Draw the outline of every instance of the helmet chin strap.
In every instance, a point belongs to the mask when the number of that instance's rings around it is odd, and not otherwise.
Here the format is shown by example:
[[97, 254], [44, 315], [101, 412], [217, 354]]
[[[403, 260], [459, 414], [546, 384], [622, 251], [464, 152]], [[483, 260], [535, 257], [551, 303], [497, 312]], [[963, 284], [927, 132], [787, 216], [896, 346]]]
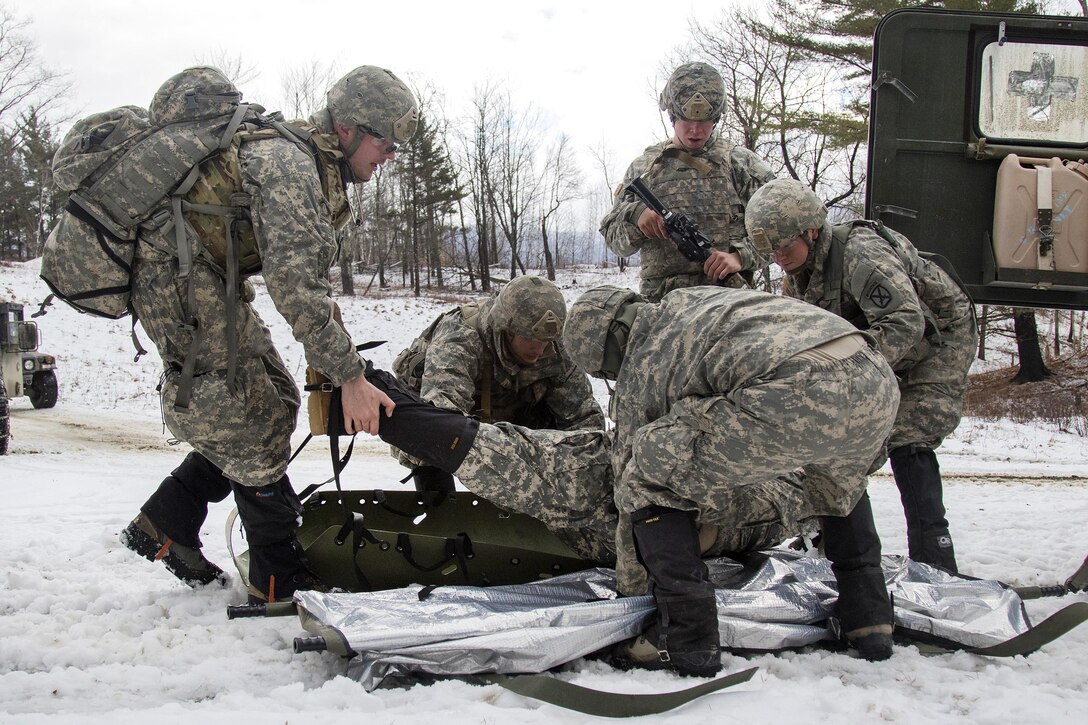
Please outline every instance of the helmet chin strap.
[[341, 146], [346, 159], [350, 160], [350, 159], [362, 144], [363, 139], [366, 134], [356, 126], [355, 130], [356, 132], [348, 147], [344, 148], [341, 142]]

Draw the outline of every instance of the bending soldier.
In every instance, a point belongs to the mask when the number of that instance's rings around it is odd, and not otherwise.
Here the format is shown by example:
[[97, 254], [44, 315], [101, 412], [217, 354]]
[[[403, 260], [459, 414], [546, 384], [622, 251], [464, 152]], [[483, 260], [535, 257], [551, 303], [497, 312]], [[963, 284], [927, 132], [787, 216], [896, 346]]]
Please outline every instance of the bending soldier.
[[[495, 298], [457, 308], [440, 316], [393, 362], [393, 371], [401, 381], [438, 407], [459, 411], [487, 423], [509, 422], [535, 429], [574, 430], [578, 429], [603, 430], [606, 421], [586, 376], [571, 360], [559, 339], [567, 309], [562, 295], [552, 282], [537, 276], [521, 276], [506, 284]], [[451, 476], [401, 456], [401, 463], [414, 468], [413, 475], [418, 490], [454, 490]]]
[[[199, 533], [209, 502], [222, 500], [233, 491], [250, 546], [250, 598], [283, 600], [299, 588], [312, 588], [317, 582], [307, 569], [295, 536], [301, 506], [285, 472], [299, 405], [299, 391], [271, 341], [270, 333], [248, 300], [239, 300], [231, 321], [223, 271], [202, 256], [194, 258], [189, 292], [176, 280], [178, 265], [172, 237], [164, 238], [164, 230], [142, 231], [132, 271], [132, 304], [148, 335], [153, 339], [165, 364], [161, 393], [166, 425], [175, 437], [193, 446], [193, 452], [164, 480], [121, 536], [122, 544], [151, 560], [162, 558], [170, 572], [193, 586], [226, 580], [221, 569], [201, 555]], [[310, 119], [310, 144], [298, 144], [278, 134], [263, 134], [242, 142], [238, 151], [244, 192], [248, 195], [251, 226], [267, 291], [305, 349], [308, 363], [342, 388], [345, 429], [376, 433], [382, 410], [391, 414], [394, 403], [365, 379], [364, 366], [347, 332], [336, 322], [327, 271], [337, 255], [337, 231], [350, 217], [345, 185], [366, 182], [414, 134], [418, 104], [406, 85], [386, 69], [362, 65], [336, 82], [327, 95], [327, 106]], [[183, 102], [189, 93], [217, 93], [231, 85], [217, 70], [206, 68], [206, 82], [195, 88], [178, 88], [168, 80], [151, 105]], [[201, 321], [198, 329], [188, 323], [193, 316]]]
[[[753, 191], [774, 177], [766, 161], [743, 147], [735, 146], [720, 135], [716, 127], [727, 99], [722, 78], [715, 68], [703, 62], [681, 64], [673, 73], [660, 97], [660, 110], [667, 111], [674, 133], [668, 141], [651, 145], [628, 168], [612, 209], [601, 221], [600, 229], [610, 249], [621, 257], [640, 252], [641, 295], [656, 302], [673, 289], [716, 283], [724, 279], [729, 286], [743, 286], [745, 282], [733, 273], [753, 270], [765, 263], [748, 242], [744, 226], [744, 208]], [[718, 247], [703, 264], [688, 260], [669, 238], [661, 216], [623, 189], [639, 174], [667, 208], [687, 214]]]
[[773, 260], [787, 273], [786, 293], [835, 313], [873, 336], [878, 349], [899, 376], [900, 403], [888, 447], [893, 472], [906, 517], [909, 558], [956, 573], [957, 565], [943, 502], [943, 487], [935, 451], [945, 437], [954, 431], [960, 420], [968, 374], [977, 346], [977, 333], [970, 298], [943, 269], [921, 256], [907, 238], [877, 223], [861, 220], [833, 226], [827, 220], [827, 209], [811, 189], [795, 180], [774, 180], [752, 197], [746, 222], [750, 234], [773, 248]]
[[[411, 403], [390, 384], [379, 384], [399, 403], [393, 417], [383, 420], [379, 434], [385, 441], [459, 477], [473, 492], [541, 519], [584, 556], [601, 559], [585, 538], [600, 539], [616, 524], [615, 513], [605, 518], [612, 483], [619, 517], [615, 532], [618, 584], [623, 594], [642, 594], [647, 575], [661, 615], [644, 636], [624, 646], [618, 656], [632, 665], [675, 668], [686, 674], [710, 675], [720, 669], [716, 606], [706, 567], [701, 560], [710, 530], [718, 526], [719, 550], [741, 551], [770, 545], [796, 531], [796, 520], [819, 514], [839, 588], [838, 615], [847, 637], [867, 659], [890, 657], [892, 612], [880, 565], [880, 546], [865, 490], [867, 473], [881, 456], [899, 398], [892, 372], [865, 336], [837, 317], [792, 300], [746, 290], [703, 288], [675, 291], [655, 306], [625, 288], [603, 287], [586, 292], [570, 310], [563, 337], [574, 360], [593, 375], [616, 381], [613, 402], [617, 426], [613, 432], [553, 433], [444, 417], [445, 411]], [[800, 466], [804, 482], [790, 476]]]

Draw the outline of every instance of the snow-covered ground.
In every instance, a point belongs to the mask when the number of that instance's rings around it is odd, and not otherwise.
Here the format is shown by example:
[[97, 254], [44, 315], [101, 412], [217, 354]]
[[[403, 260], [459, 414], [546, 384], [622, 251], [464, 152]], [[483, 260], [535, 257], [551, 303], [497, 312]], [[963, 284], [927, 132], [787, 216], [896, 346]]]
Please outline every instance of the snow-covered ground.
[[[431, 723], [575, 723], [594, 719], [490, 687], [450, 681], [426, 687], [368, 692], [342, 674], [345, 663], [329, 653], [292, 654], [292, 640], [303, 633], [295, 618], [226, 620], [225, 608], [246, 598], [236, 576], [228, 589], [189, 590], [166, 572], [123, 549], [116, 537], [154, 487], [184, 457], [185, 445], [172, 446], [162, 427], [154, 388], [160, 371], [155, 353], [134, 364], [127, 324], [82, 316], [59, 303], [40, 321], [44, 350], [59, 357], [60, 402], [53, 410], [34, 410], [26, 398], [12, 401], [12, 451], [0, 460], [3, 524], [0, 528], [0, 722], [189, 723]], [[823, 650], [724, 659], [728, 672], [758, 665], [753, 684], [704, 698], [673, 712], [645, 719], [654, 722], [1040, 722], [1082, 722], [1088, 707], [1088, 624], [1026, 658], [994, 659], [965, 654], [924, 656], [912, 647], [898, 647], [892, 660], [874, 664]], [[1062, 582], [1088, 555], [1088, 441], [1049, 427], [967, 419], [939, 453], [959, 560], [964, 573], [1024, 585]], [[432, 317], [452, 304], [399, 296], [340, 299], [346, 322], [358, 340], [388, 339], [371, 357], [384, 367]], [[590, 688], [635, 693], [676, 690], [695, 683], [668, 673], [621, 673], [599, 662], [577, 662], [556, 676]], [[398, 488], [402, 473], [383, 444], [361, 440], [345, 476], [347, 485], [358, 488]], [[897, 491], [886, 469], [873, 477], [870, 489], [886, 552], [903, 552], [905, 540]], [[0, 298], [35, 304], [48, 293], [34, 263], [0, 267]], [[304, 364], [301, 350], [260, 289], [260, 307], [290, 368], [301, 380]], [[313, 443], [290, 468], [296, 489], [329, 476], [327, 453]], [[225, 566], [229, 561], [223, 529], [230, 505], [214, 505], [204, 530], [205, 553]], [[563, 274], [559, 284], [571, 300], [588, 285], [605, 282], [634, 285], [634, 278], [596, 269]], [[1036, 620], [1087, 594], [1027, 602], [1028, 613]]]

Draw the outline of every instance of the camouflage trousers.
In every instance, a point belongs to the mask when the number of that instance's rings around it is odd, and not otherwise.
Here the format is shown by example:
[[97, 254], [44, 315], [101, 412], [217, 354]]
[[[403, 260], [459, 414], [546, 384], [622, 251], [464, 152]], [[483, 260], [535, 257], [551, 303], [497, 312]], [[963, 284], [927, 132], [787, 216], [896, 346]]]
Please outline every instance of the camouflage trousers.
[[141, 256], [133, 266], [133, 304], [145, 331], [154, 340], [166, 369], [160, 389], [165, 424], [176, 438], [187, 443], [223, 471], [228, 478], [247, 486], [262, 486], [276, 482], [285, 475], [290, 451], [290, 437], [295, 427], [301, 397], [293, 379], [272, 344], [269, 332], [251, 305], [240, 299], [236, 309], [238, 350], [237, 371], [233, 387], [227, 384], [227, 316], [222, 277], [201, 261], [194, 264], [191, 275], [194, 288], [194, 313], [199, 319], [205, 342], [197, 351], [191, 399], [187, 410], [175, 410], [181, 362], [189, 355], [192, 335], [183, 325], [187, 283], [178, 279], [175, 260], [170, 256], [141, 246]]
[[[772, 375], [757, 379], [722, 396], [680, 400], [666, 416], [636, 431], [631, 456], [616, 483], [615, 498], [621, 517], [616, 539], [618, 584], [625, 595], [644, 592], [645, 574], [638, 562], [627, 516], [640, 509], [653, 505], [696, 512], [699, 522], [718, 520], [729, 511], [733, 519], [756, 523], [778, 522], [784, 526], [799, 518], [821, 515], [841, 516], [850, 512], [864, 492], [874, 462], [883, 460], [884, 443], [890, 433], [899, 397], [893, 372], [879, 354], [867, 347], [842, 360], [824, 362], [794, 358], [781, 365]], [[801, 467], [804, 485], [798, 506], [762, 491], [767, 482]]]
[[888, 446], [890, 450], [913, 444], [935, 449], [956, 429], [962, 416], [964, 397], [970, 368], [977, 352], [978, 336], [973, 317], [968, 316], [941, 332], [940, 345], [933, 348], [932, 354], [899, 375], [900, 403]]
[[161, 392], [166, 425], [174, 436], [187, 443], [221, 469], [225, 476], [246, 486], [262, 486], [276, 482], [286, 474], [290, 450], [290, 437], [295, 427], [300, 401], [298, 389], [277, 352], [273, 348], [260, 357], [239, 360], [234, 388], [227, 386], [225, 371], [217, 370], [196, 377], [188, 411], [175, 411], [173, 405], [177, 390], [178, 373], [171, 368], [164, 379]]
[[[567, 431], [533, 430], [506, 423], [482, 424], [470, 453], [456, 473], [466, 487], [493, 503], [537, 518], [581, 556], [611, 566], [615, 561], [616, 526], [620, 522], [613, 500], [613, 471], [610, 460], [610, 434], [603, 431]], [[763, 505], [748, 505], [709, 514], [700, 523], [700, 546], [705, 556], [721, 556], [766, 548], [800, 532], [797, 520], [805, 517], [802, 482], [798, 476], [788, 475], [747, 487], [741, 498], [762, 501]], [[784, 515], [765, 516], [766, 511], [785, 511]]]

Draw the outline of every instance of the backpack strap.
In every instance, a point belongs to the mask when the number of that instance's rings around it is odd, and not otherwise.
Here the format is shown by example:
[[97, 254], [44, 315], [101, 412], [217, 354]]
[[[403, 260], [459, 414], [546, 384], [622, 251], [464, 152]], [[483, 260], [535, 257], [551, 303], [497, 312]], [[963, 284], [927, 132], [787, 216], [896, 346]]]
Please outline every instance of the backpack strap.
[[[191, 332], [192, 336], [189, 350], [182, 365], [174, 405], [175, 411], [187, 411], [191, 400], [197, 353], [204, 340], [204, 331], [193, 311], [196, 309], [195, 288], [191, 275], [193, 262], [193, 248], [187, 234], [183, 211], [191, 210], [235, 216], [238, 208], [204, 205], [186, 205], [183, 198], [193, 187], [201, 173], [199, 163], [194, 165], [170, 198], [178, 262], [178, 279], [187, 281], [187, 289], [183, 313], [186, 319], [179, 327]], [[228, 362], [226, 383], [229, 389], [234, 390], [237, 370], [238, 342], [236, 323], [238, 304], [238, 242], [231, 222], [226, 246], [227, 250], [225, 292]], [[218, 143], [217, 150], [221, 152], [229, 147], [251, 108], [250, 104], [239, 104]]]
[[823, 293], [818, 306], [837, 315], [841, 315], [841, 300], [844, 269], [844, 250], [846, 240], [852, 227], [852, 223], [833, 225], [830, 252], [827, 258], [823, 272]]

